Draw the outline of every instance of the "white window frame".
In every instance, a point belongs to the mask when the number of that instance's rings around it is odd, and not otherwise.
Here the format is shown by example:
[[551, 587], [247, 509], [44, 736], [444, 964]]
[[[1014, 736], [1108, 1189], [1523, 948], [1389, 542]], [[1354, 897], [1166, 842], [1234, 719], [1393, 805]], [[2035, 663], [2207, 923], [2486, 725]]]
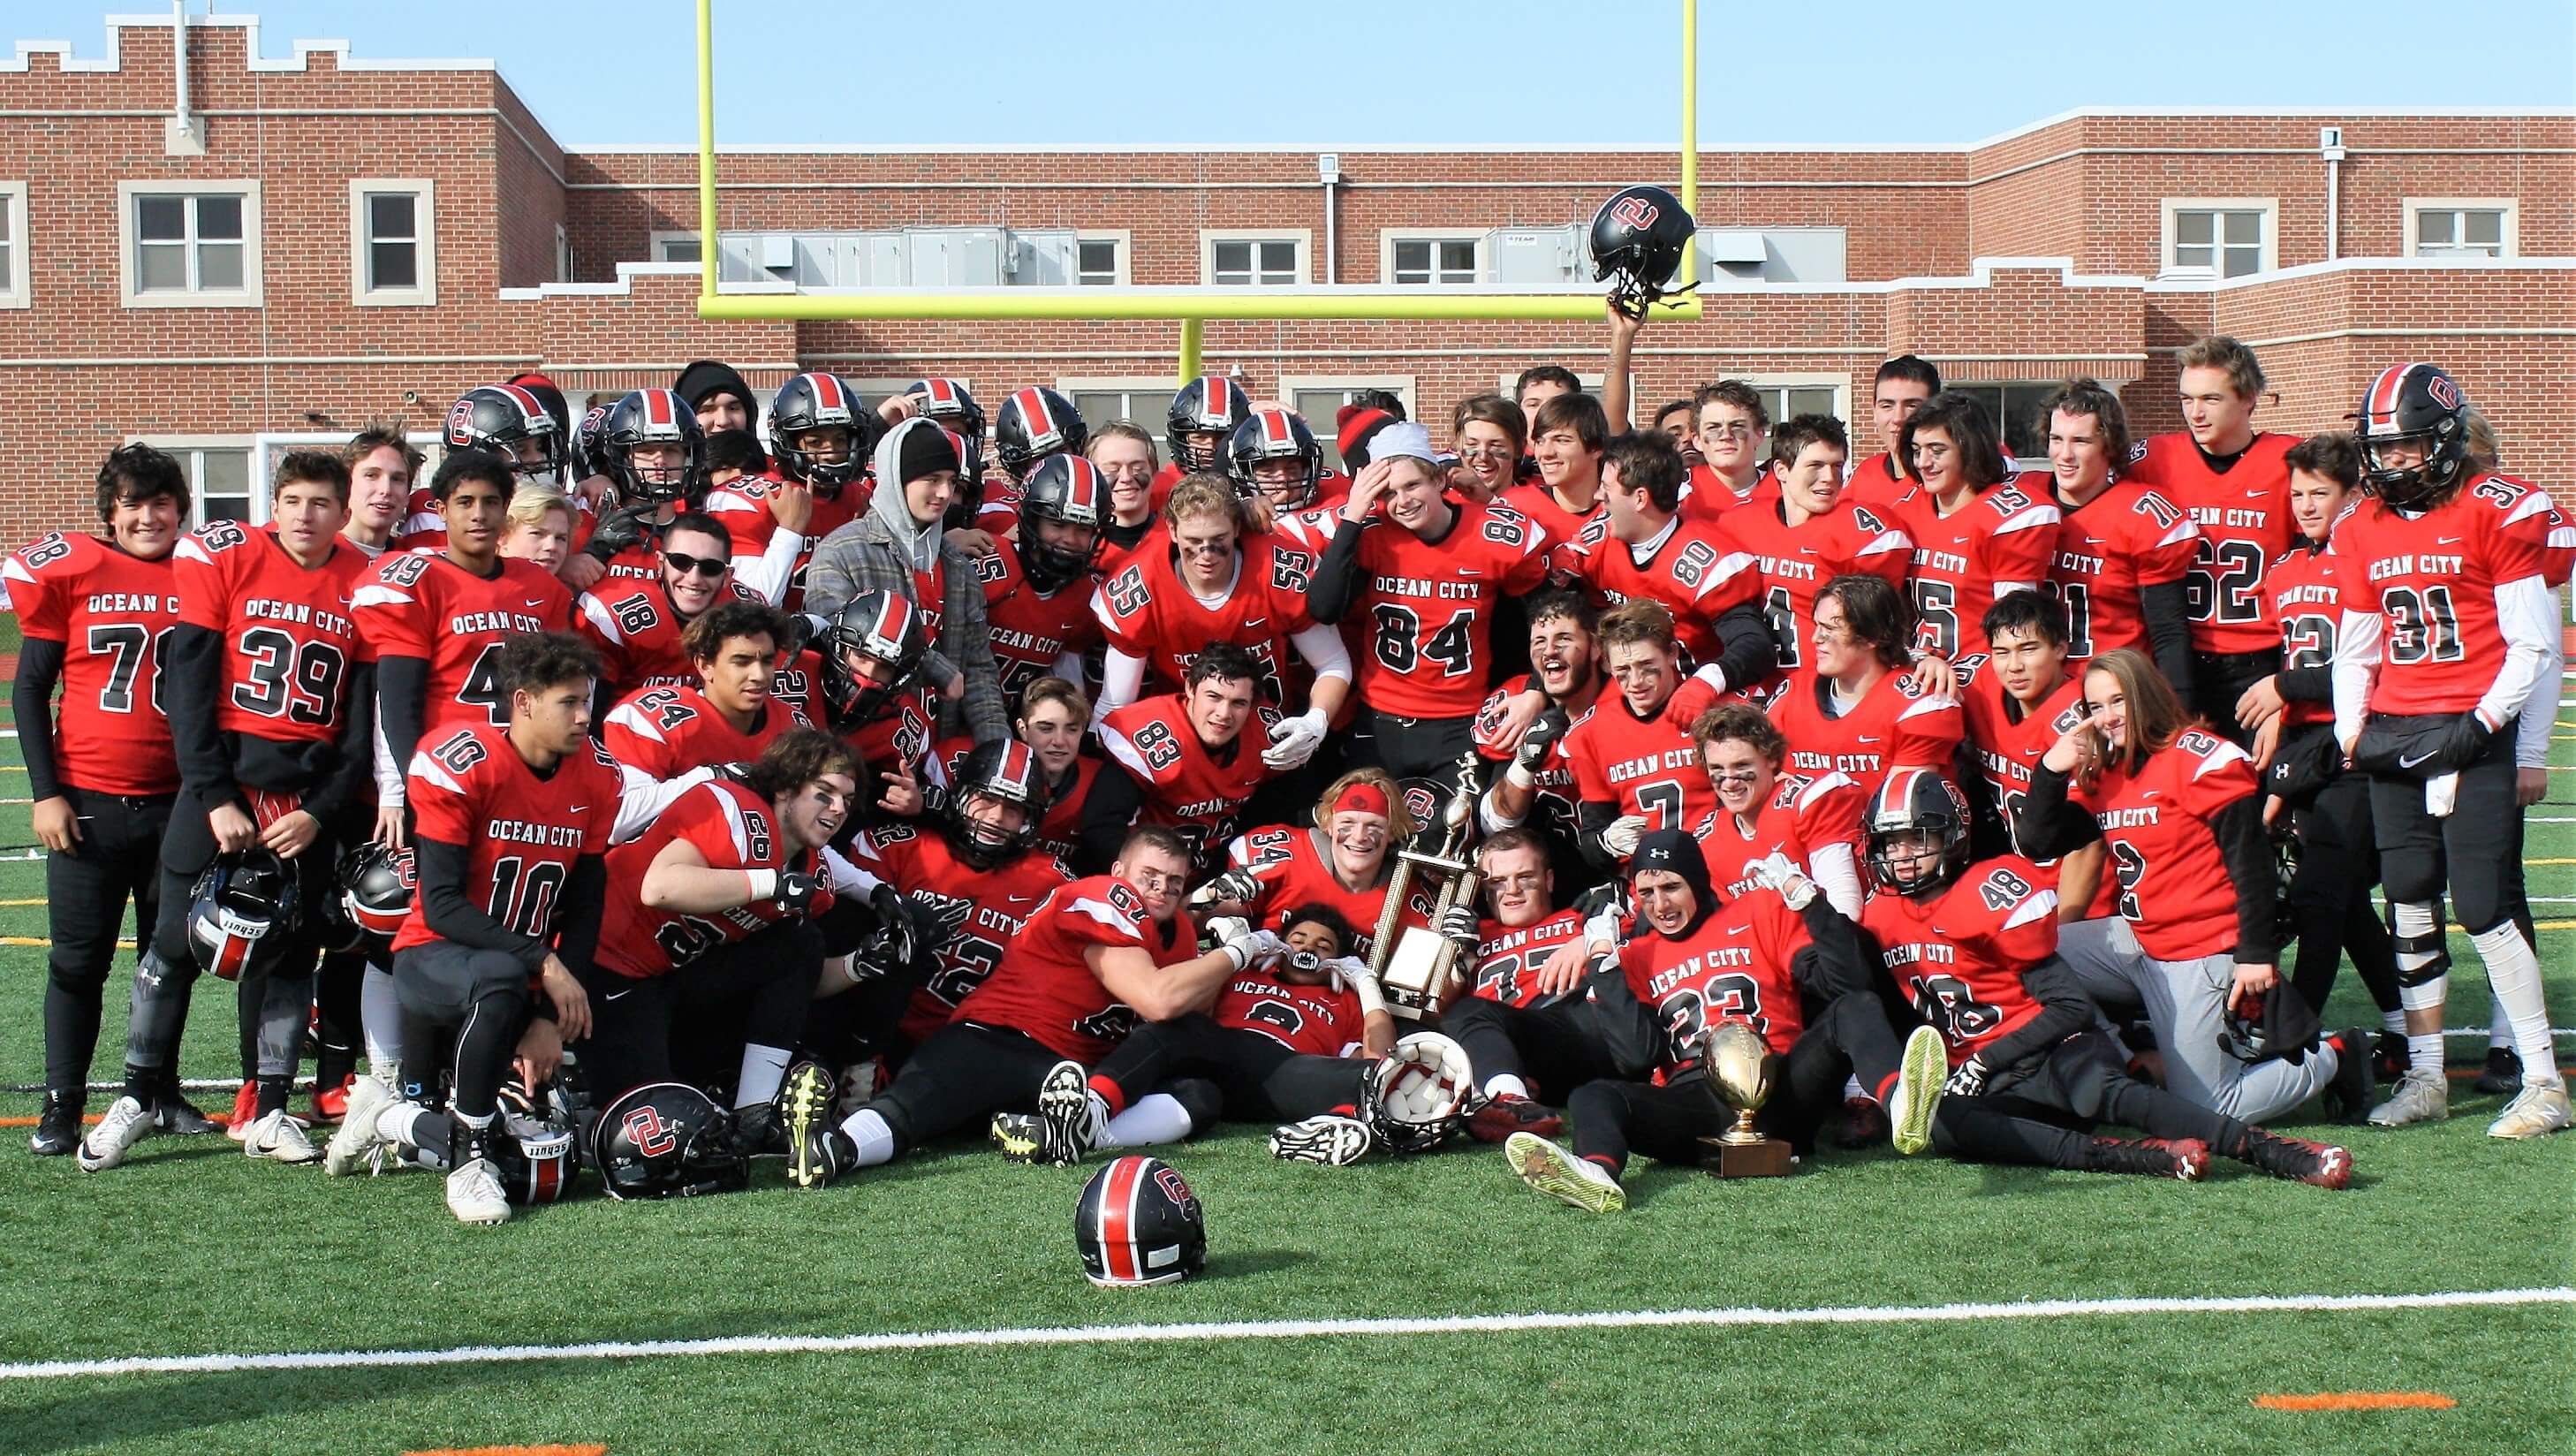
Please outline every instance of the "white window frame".
[[677, 241], [700, 243], [703, 259], [703, 247], [700, 234], [696, 229], [686, 230], [655, 230], [650, 232], [648, 239], [648, 258], [651, 263], [660, 264], [686, 261], [691, 266], [697, 266], [699, 260], [679, 260], [670, 258], [665, 255], [666, 244]]
[[[1346, 394], [1371, 389], [1393, 392], [1405, 406], [1406, 418], [1421, 421], [1417, 406], [1416, 377], [1409, 375], [1335, 375], [1283, 376], [1278, 380], [1277, 397], [1284, 406], [1295, 411], [1300, 393], [1329, 391]], [[1328, 467], [1339, 468], [1336, 420], [1305, 415], [1306, 422], [1324, 449]]]
[[8, 257], [6, 268], [0, 268], [0, 309], [25, 309], [32, 305], [28, 225], [28, 186], [24, 181], [0, 183], [0, 218], [6, 221]]
[[[1156, 399], [1161, 407], [1145, 411], [1141, 419], [1132, 411], [1125, 417], [1144, 428], [1154, 437], [1157, 461], [1166, 447], [1165, 436], [1170, 398], [1178, 389], [1172, 374], [1059, 378], [1051, 385], [1057, 392], [1079, 404], [1077, 396], [1088, 393], [1117, 393]], [[998, 409], [998, 402], [988, 408]]]
[[2510, 197], [2469, 198], [2431, 197], [2409, 197], [2401, 199], [2404, 233], [2404, 257], [2423, 256], [2420, 232], [2421, 215], [2427, 211], [2463, 212], [2492, 211], [2501, 213], [2498, 260], [2518, 257], [2518, 199]]
[[1488, 244], [1490, 230], [1474, 228], [1436, 228], [1407, 227], [1382, 229], [1380, 233], [1379, 281], [1389, 285], [1397, 285], [1395, 255], [1397, 244], [1416, 242], [1431, 243], [1434, 248], [1434, 273], [1438, 273], [1437, 250], [1439, 244], [1464, 241], [1473, 243], [1473, 278], [1463, 283], [1430, 282], [1400, 285], [1405, 287], [1464, 289], [1481, 286], [1489, 263]]
[[[1076, 248], [1074, 262], [1075, 287], [1126, 287], [1132, 284], [1133, 252], [1132, 230], [1126, 229], [1078, 229], [1075, 233]], [[1112, 243], [1115, 249], [1115, 265], [1112, 280], [1107, 285], [1081, 283], [1080, 248], [1084, 243]]]
[[[2183, 268], [2175, 264], [2178, 213], [2248, 211], [2259, 213], [2257, 275], [2278, 269], [2279, 206], [2277, 197], [2227, 198], [2180, 197], [2161, 199], [2161, 229], [2158, 277], [2171, 278], [2208, 278], [2226, 280], [2222, 264], [2215, 259], [2209, 268]], [[2223, 227], [2213, 234], [2213, 253], [2224, 254]]]
[[[1849, 428], [1852, 379], [1846, 374], [1808, 373], [1779, 373], [1774, 374], [1722, 376], [1761, 391], [1828, 388], [1832, 390], [1834, 403], [1829, 412]], [[1653, 408], [1666, 401], [1636, 400], [1632, 407], [1632, 414]], [[1775, 430], [1782, 421], [1776, 412], [1770, 425]]]
[[1312, 283], [1313, 230], [1309, 228], [1223, 228], [1199, 230], [1201, 283], [1215, 287], [1214, 248], [1220, 243], [1258, 243], [1274, 241], [1289, 241], [1295, 244], [1295, 277], [1289, 285], [1264, 284], [1257, 281], [1259, 269], [1255, 267], [1256, 281], [1239, 286], [1251, 288], [1293, 287]]
[[[117, 183], [120, 305], [126, 308], [259, 308], [265, 305], [262, 236], [262, 183], [250, 179], [188, 180], [156, 181], [123, 180]], [[144, 196], [239, 196], [243, 210], [243, 287], [231, 290], [139, 290], [137, 199]]]
[[[262, 467], [263, 451], [260, 435], [142, 435], [130, 437], [126, 443], [151, 445], [177, 458], [187, 476], [190, 495], [189, 530], [208, 524], [203, 512], [202, 459], [192, 458], [208, 451], [236, 451], [246, 458], [247, 525], [267, 525], [271, 515], [271, 493]], [[339, 444], [346, 445], [346, 435], [335, 437]]]
[[567, 225], [559, 222], [553, 226], [555, 254], [555, 281], [559, 283], [570, 283], [573, 277], [573, 260]]
[[[425, 178], [359, 178], [350, 180], [351, 230], [351, 288], [353, 304], [364, 307], [424, 307], [437, 305], [436, 259], [435, 182]], [[369, 196], [407, 194], [413, 198], [415, 236], [410, 240], [416, 251], [416, 285], [408, 288], [373, 288], [369, 282], [372, 244], [368, 206]]]

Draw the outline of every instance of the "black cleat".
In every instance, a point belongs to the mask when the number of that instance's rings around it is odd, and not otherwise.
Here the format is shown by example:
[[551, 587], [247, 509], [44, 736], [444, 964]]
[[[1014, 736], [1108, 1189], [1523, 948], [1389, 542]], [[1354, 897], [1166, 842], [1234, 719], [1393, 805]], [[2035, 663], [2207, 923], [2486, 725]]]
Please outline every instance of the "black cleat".
[[2086, 1165], [2090, 1170], [2199, 1182], [2205, 1173], [2209, 1148], [2197, 1140], [2162, 1140], [2129, 1141], [2106, 1137], [2091, 1138], [2086, 1151]]
[[2352, 1166], [2351, 1154], [2343, 1147], [2281, 1136], [2258, 1128], [2248, 1128], [2243, 1160], [2258, 1170], [2275, 1177], [2338, 1190], [2348, 1187]]
[[2518, 1053], [2511, 1047], [2490, 1046], [2483, 1071], [2473, 1084], [2474, 1090], [2481, 1094], [2508, 1095], [2520, 1092], [2523, 1086], [2523, 1072]]
[[858, 1150], [831, 1119], [832, 1079], [818, 1063], [804, 1063], [791, 1070], [778, 1102], [790, 1184], [802, 1188], [822, 1187], [856, 1166]]
[[51, 1157], [68, 1155], [78, 1146], [81, 1138], [84, 1101], [79, 1094], [55, 1090], [46, 1092], [37, 1128], [30, 1140], [30, 1150], [34, 1155]]
[[156, 1098], [152, 1110], [156, 1132], [185, 1136], [212, 1134], [218, 1130], [218, 1125], [182, 1096], [174, 1078]]
[[2328, 1114], [2341, 1121], [2359, 1122], [2365, 1119], [2373, 1104], [2375, 1089], [2372, 1071], [2371, 1040], [2365, 1028], [2352, 1028], [2333, 1038], [2339, 1058], [2337, 1073], [2325, 1091], [2324, 1100]]
[[736, 1139], [745, 1156], [754, 1158], [785, 1157], [789, 1152], [784, 1119], [774, 1104], [760, 1104], [736, 1110]]
[[2378, 1035], [2371, 1062], [2374, 1081], [2381, 1084], [2392, 1083], [2402, 1078], [2411, 1064], [2411, 1048], [2403, 1033], [2382, 1030]]

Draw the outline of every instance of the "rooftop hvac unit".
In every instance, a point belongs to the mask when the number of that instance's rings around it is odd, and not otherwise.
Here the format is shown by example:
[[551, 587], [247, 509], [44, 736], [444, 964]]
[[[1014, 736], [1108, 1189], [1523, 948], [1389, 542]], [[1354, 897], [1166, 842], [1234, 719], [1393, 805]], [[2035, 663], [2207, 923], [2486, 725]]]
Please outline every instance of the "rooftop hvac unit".
[[1592, 281], [1580, 226], [1569, 224], [1555, 227], [1507, 227], [1493, 230], [1488, 236], [1486, 282], [1506, 289], [1548, 291], [1588, 284]]

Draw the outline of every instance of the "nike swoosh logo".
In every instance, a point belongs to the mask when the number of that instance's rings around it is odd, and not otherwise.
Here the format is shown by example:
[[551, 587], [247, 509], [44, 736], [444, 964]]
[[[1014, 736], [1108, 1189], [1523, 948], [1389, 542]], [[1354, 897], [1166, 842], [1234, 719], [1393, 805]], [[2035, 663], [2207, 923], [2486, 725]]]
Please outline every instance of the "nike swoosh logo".
[[2438, 750], [2419, 755], [2400, 757], [2399, 764], [2400, 769], [2411, 769], [2429, 761], [2433, 757], [2438, 756]]
[[1871, 744], [1881, 741], [1878, 736], [1870, 735], [1857, 735], [1855, 741], [1862, 744]]
[[543, 599], [528, 599], [523, 602], [524, 607], [534, 608], [545, 606], [545, 603]]
[[632, 987], [618, 991], [603, 993], [603, 1000], [612, 1001], [619, 999], [631, 993]]
[[2444, 546], [2458, 544], [2465, 538], [2455, 537], [2436, 537], [2436, 544]]
[[574, 813], [578, 813], [586, 811], [590, 806], [586, 804], [576, 804], [569, 807], [567, 812]]

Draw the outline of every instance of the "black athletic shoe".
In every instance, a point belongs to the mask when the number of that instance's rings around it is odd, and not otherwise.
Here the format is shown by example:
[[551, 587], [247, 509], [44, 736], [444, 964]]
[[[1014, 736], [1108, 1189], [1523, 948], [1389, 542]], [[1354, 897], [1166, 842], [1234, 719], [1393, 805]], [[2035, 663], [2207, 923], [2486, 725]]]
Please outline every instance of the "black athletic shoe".
[[2473, 1084], [2474, 1090], [2482, 1094], [2507, 1095], [2518, 1093], [2523, 1087], [2522, 1065], [2517, 1052], [2509, 1047], [2490, 1046], [2483, 1071]]
[[183, 1097], [174, 1078], [156, 1098], [152, 1110], [156, 1132], [185, 1136], [213, 1134], [219, 1125]]
[[1861, 1149], [1884, 1145], [1890, 1138], [1890, 1126], [1885, 1109], [1875, 1099], [1863, 1098], [1846, 1098], [1844, 1105], [1844, 1116], [1836, 1135], [1837, 1146], [1846, 1149]]
[[76, 1094], [59, 1091], [47, 1091], [36, 1130], [29, 1140], [32, 1154], [48, 1157], [68, 1155], [78, 1146], [82, 1132], [83, 1100]]
[[761, 1104], [736, 1110], [736, 1141], [748, 1158], [786, 1157], [789, 1150], [784, 1120], [779, 1110], [772, 1104]]
[[2088, 1143], [2086, 1165], [2091, 1170], [2198, 1182], [2206, 1170], [2208, 1146], [2196, 1140], [2160, 1140], [2132, 1141], [2097, 1136]]
[[2330, 1115], [2342, 1121], [2357, 1122], [2364, 1120], [2371, 1108], [2375, 1094], [2371, 1060], [2371, 1041], [2366, 1028], [2351, 1028], [2334, 1037], [2339, 1058], [2338, 1072], [2325, 1091], [2325, 1105]]
[[2351, 1154], [2342, 1147], [2285, 1137], [2256, 1128], [2248, 1130], [2244, 1161], [2272, 1176], [2336, 1190], [2347, 1188], [2352, 1167]]
[[2378, 1035], [2371, 1061], [2374, 1080], [2381, 1084], [2393, 1083], [2402, 1078], [2411, 1064], [2411, 1048], [2404, 1034], [2383, 1030]]
[[1514, 1132], [1527, 1132], [1542, 1138], [1555, 1138], [1564, 1132], [1564, 1118], [1558, 1110], [1517, 1094], [1506, 1094], [1489, 1100], [1466, 1120], [1466, 1130], [1478, 1141], [1499, 1144], [1505, 1142]]

